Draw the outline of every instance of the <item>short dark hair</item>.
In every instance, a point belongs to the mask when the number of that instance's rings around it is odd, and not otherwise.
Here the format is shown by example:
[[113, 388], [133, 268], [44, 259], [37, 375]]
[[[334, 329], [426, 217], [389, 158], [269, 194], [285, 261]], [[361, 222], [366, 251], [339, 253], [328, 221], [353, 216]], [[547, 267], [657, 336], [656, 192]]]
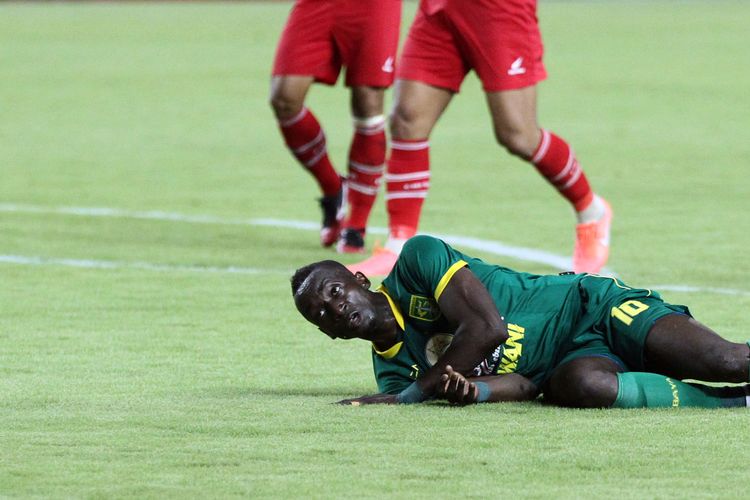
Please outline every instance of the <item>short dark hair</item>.
[[298, 269], [291, 278], [291, 284], [292, 294], [296, 295], [299, 289], [302, 284], [312, 272], [321, 267], [343, 267], [343, 265], [336, 261], [332, 260], [325, 260], [317, 262], [305, 266]]

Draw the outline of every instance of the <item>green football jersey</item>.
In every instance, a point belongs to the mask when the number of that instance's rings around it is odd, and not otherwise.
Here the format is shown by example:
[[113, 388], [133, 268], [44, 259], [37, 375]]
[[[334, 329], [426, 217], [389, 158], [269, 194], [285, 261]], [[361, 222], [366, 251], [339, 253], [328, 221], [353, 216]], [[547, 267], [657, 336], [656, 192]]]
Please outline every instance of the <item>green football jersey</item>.
[[540, 388], [557, 366], [583, 356], [603, 356], [611, 359], [623, 370], [644, 371], [644, 341], [655, 321], [668, 314], [691, 314], [686, 307], [663, 302], [659, 294], [647, 289], [631, 288], [615, 278], [590, 274], [537, 275], [519, 272], [497, 265], [491, 265], [457, 251], [441, 240], [427, 236], [417, 236], [406, 243], [396, 264], [379, 291], [385, 294], [401, 328], [396, 344], [384, 352], [373, 351], [373, 364], [379, 391], [386, 393], [398, 393], [431, 367], [451, 343], [455, 329], [441, 314], [437, 301], [457, 270], [467, 266], [487, 289], [507, 327], [509, 338], [466, 376], [476, 376], [515, 373], [525, 376]]
[[437, 301], [454, 274], [463, 267], [468, 267], [488, 290], [508, 328], [509, 339], [475, 368], [471, 376], [511, 373], [518, 373], [540, 385], [548, 376], [549, 372], [570, 348], [574, 334], [571, 325], [575, 325], [582, 313], [581, 295], [578, 284], [585, 275], [536, 275], [518, 272], [501, 266], [488, 264], [479, 259], [470, 257], [456, 250], [441, 240], [427, 236], [417, 236], [407, 242], [393, 270], [378, 289], [387, 296], [401, 329], [397, 343], [387, 351], [379, 352], [373, 348], [373, 364], [379, 391], [386, 393], [398, 393], [431, 367], [450, 344], [455, 330], [442, 316]]

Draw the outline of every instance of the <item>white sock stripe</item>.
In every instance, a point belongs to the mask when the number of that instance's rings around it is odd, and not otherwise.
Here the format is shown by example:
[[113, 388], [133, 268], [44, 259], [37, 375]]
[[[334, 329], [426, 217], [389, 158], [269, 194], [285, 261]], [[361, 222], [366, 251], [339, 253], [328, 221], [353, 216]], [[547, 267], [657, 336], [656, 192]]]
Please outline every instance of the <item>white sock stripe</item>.
[[374, 116], [366, 118], [353, 117], [353, 123], [354, 127], [359, 131], [363, 129], [367, 130], [368, 129], [378, 128], [382, 130], [385, 124], [385, 118], [382, 114]]
[[301, 111], [298, 114], [291, 118], [286, 120], [280, 121], [280, 126], [285, 128], [293, 125], [303, 119], [307, 115], [308, 111], [307, 107], [303, 107]]
[[424, 171], [415, 172], [400, 174], [394, 174], [386, 173], [385, 178], [387, 182], [402, 182], [416, 180], [430, 180], [430, 173], [429, 169]]
[[311, 158], [305, 162], [304, 163], [305, 167], [311, 168], [327, 153], [327, 149], [324, 145], [318, 153], [317, 153]]
[[370, 186], [350, 181], [349, 180], [348, 185], [349, 189], [363, 194], [368, 195], [376, 196], [378, 192], [378, 186]]
[[386, 200], [399, 199], [422, 198], [426, 198], [427, 194], [427, 191], [402, 191], [404, 192], [387, 193], [385, 197]]
[[560, 187], [560, 190], [564, 190], [563, 191], [567, 189], [577, 182], [580, 177], [582, 173], [582, 171], [579, 166], [578, 168], [578, 163], [576, 161], [575, 163], [576, 167], [577, 167], [575, 172], [570, 179], [570, 180]]
[[372, 135], [377, 135], [381, 133], [385, 130], [385, 124], [383, 124], [378, 127], [374, 128], [361, 128], [363, 129], [358, 128], [357, 127], [356, 132], [361, 135], [371, 136]]
[[573, 153], [572, 148], [569, 152], [568, 159], [564, 168], [556, 175], [549, 181], [556, 184], [570, 175], [571, 168], [576, 164], [574, 153]]
[[350, 160], [349, 163], [350, 169], [354, 170], [361, 173], [371, 175], [378, 175], [383, 173], [386, 164], [376, 165], [378, 166], [367, 165], [357, 162]]
[[293, 149], [294, 154], [303, 154], [312, 148], [325, 139], [324, 131], [321, 129], [317, 136], [311, 141], [297, 148]]
[[391, 141], [391, 149], [394, 149], [408, 151], [415, 151], [428, 148], [429, 146], [429, 141], [411, 142], [403, 142], [393, 140], [395, 141]]
[[541, 143], [536, 153], [531, 160], [532, 163], [535, 164], [543, 158], [546, 154], [549, 148], [550, 143], [551, 139], [550, 133], [546, 130], [542, 128], [542, 134]]

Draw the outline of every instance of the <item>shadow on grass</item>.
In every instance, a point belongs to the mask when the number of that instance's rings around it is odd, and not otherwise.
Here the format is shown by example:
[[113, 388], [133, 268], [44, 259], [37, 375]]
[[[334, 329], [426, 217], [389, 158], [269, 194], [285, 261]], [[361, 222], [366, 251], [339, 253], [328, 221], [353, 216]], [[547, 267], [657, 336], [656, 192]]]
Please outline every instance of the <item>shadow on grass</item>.
[[277, 397], [323, 397], [335, 399], [337, 401], [342, 399], [361, 396], [367, 394], [366, 390], [356, 393], [349, 390], [339, 390], [328, 388], [300, 388], [278, 387], [259, 388], [257, 387], [222, 387], [205, 388], [198, 391], [201, 395], [210, 397], [226, 399], [242, 399], [250, 397], [266, 396]]

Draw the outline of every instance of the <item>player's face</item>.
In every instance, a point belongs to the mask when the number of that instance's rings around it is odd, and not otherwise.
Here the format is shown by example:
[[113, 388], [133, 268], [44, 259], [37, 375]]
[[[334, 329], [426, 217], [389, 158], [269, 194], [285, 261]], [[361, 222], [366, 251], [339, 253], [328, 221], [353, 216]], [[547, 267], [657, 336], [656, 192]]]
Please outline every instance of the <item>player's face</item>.
[[306, 319], [314, 324], [330, 337], [347, 339], [354, 338], [371, 339], [376, 317], [376, 308], [373, 299], [374, 293], [369, 291], [370, 281], [361, 273], [353, 274], [345, 269], [325, 269], [315, 270], [309, 277], [310, 281], [295, 297], [296, 306]]

